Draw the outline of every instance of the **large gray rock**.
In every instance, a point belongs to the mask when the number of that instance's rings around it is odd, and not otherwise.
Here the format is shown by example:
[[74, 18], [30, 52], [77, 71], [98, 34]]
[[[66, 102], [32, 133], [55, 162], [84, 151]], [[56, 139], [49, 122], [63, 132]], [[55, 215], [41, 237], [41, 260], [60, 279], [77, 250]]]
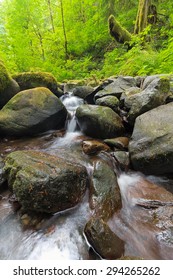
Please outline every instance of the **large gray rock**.
[[86, 225], [84, 231], [88, 241], [96, 252], [103, 258], [106, 259], [116, 259], [121, 257], [124, 253], [124, 243], [109, 227], [102, 219], [94, 218], [92, 218]]
[[94, 164], [93, 176], [92, 181], [92, 186], [90, 189], [90, 205], [93, 210], [95, 215], [107, 220], [111, 217], [116, 210], [120, 209], [122, 205], [121, 200], [121, 196], [119, 188], [115, 174], [111, 167], [105, 162], [103, 161], [96, 161]]
[[105, 106], [109, 107], [110, 108], [117, 113], [119, 113], [119, 101], [117, 97], [113, 96], [107, 96], [100, 98], [96, 100], [96, 105]]
[[146, 174], [154, 174], [158, 175], [166, 173], [172, 173], [173, 169], [173, 103], [169, 103], [169, 104], [161, 106], [150, 111], [138, 117], [136, 120], [133, 133], [132, 138], [129, 145], [129, 149], [131, 161], [133, 166], [135, 170], [139, 170]]
[[35, 151], [18, 151], [10, 154], [6, 158], [4, 170], [5, 171], [9, 186], [22, 206], [26, 210], [31, 210], [39, 212], [55, 213], [56, 212], [65, 210], [74, 206], [79, 202], [80, 202], [85, 192], [88, 180], [86, 168], [78, 164], [48, 154]]
[[87, 135], [92, 137], [104, 139], [106, 138], [110, 138], [122, 135], [124, 130], [124, 126], [123, 126], [121, 118], [111, 109], [107, 107], [92, 105], [83, 105], [77, 108], [76, 115], [77, 121], [82, 131], [83, 132]]
[[80, 97], [80, 98], [84, 99], [90, 94], [94, 91], [94, 88], [90, 86], [77, 86], [73, 91], [73, 95], [76, 96]]
[[131, 87], [136, 86], [136, 80], [132, 77], [127, 76], [123, 77], [120, 76], [111, 83], [104, 88], [104, 89], [97, 92], [95, 96], [95, 100], [102, 97], [111, 95], [116, 97], [119, 98], [120, 98], [121, 94], [126, 90]]
[[125, 98], [124, 102], [124, 106], [128, 109], [130, 108], [130, 110], [127, 117], [129, 123], [132, 125], [134, 124], [136, 118], [140, 115], [144, 113], [161, 105], [165, 104], [166, 99], [168, 95], [170, 88], [170, 83], [168, 78], [164, 77], [156, 77], [156, 78], [152, 80], [144, 90], [139, 93], [131, 95], [127, 95]]
[[23, 135], [31, 135], [46, 131], [55, 128], [59, 129], [64, 127], [67, 115], [67, 110], [59, 99], [51, 91], [46, 88], [36, 88], [20, 92], [13, 97], [3, 108], [0, 112], [0, 133], [4, 135], [16, 135], [14, 136]]

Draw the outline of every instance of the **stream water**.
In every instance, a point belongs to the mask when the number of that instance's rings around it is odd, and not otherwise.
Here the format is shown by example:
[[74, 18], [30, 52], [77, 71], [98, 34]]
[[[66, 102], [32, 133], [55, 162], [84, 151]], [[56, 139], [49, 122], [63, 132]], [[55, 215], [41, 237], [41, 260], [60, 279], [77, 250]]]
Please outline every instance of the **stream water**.
[[[121, 193], [123, 206], [108, 222], [111, 229], [121, 238], [125, 241], [125, 255], [129, 255], [141, 257], [148, 259], [173, 259], [173, 200], [170, 199], [170, 191], [173, 187], [172, 181], [164, 178], [150, 177], [146, 178], [141, 174], [133, 172], [127, 174], [123, 173], [118, 177], [118, 181]], [[89, 247], [83, 234], [84, 226], [92, 214], [89, 205], [88, 191], [85, 195], [82, 202], [74, 208], [54, 215], [45, 219], [38, 230], [23, 227], [18, 212], [15, 212], [9, 200], [9, 190], [5, 190], [0, 193], [0, 259], [59, 259], [63, 260], [76, 259], [95, 259], [99, 257], [90, 252]], [[75, 110], [84, 101], [70, 94], [63, 97], [62, 101], [68, 110], [69, 114], [66, 131], [52, 131], [31, 139], [3, 139], [0, 144], [0, 152], [3, 157], [10, 152], [17, 150], [31, 149], [44, 151], [65, 158], [69, 158], [86, 166], [89, 174], [92, 174], [92, 159], [82, 152], [81, 143], [85, 137], [78, 129], [75, 118]]]

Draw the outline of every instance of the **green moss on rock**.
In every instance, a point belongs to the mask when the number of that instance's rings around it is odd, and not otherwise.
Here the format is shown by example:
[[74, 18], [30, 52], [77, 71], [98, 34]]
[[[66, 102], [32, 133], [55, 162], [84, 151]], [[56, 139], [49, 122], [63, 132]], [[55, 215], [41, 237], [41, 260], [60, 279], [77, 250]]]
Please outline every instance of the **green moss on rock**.
[[0, 95], [6, 88], [6, 86], [7, 88], [11, 80], [10, 76], [6, 68], [2, 62], [1, 60], [0, 63]]
[[24, 90], [39, 87], [45, 87], [49, 89], [51, 91], [57, 96], [59, 97], [63, 95], [63, 93], [56, 79], [51, 73], [43, 72], [23, 72], [25, 73], [20, 73], [13, 76], [14, 80], [16, 80], [22, 90]]

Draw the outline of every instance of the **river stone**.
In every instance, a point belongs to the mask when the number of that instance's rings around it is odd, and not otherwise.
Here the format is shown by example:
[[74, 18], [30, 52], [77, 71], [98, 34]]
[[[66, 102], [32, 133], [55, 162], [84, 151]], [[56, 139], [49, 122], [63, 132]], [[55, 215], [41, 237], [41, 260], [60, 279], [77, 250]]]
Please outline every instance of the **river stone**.
[[129, 142], [129, 138], [127, 137], [116, 137], [118, 138], [106, 139], [104, 140], [104, 144], [105, 143], [110, 146], [110, 147], [115, 148], [119, 150], [127, 150], [128, 148]]
[[96, 100], [96, 105], [106, 106], [110, 108], [117, 113], [119, 113], [119, 101], [117, 97], [113, 96], [106, 96], [101, 98], [100, 98]]
[[90, 94], [94, 91], [94, 88], [90, 86], [77, 86], [73, 91], [73, 95], [76, 96], [80, 97], [80, 98], [84, 99]]
[[123, 77], [120, 76], [111, 83], [108, 85], [102, 90], [97, 93], [96, 92], [95, 99], [96, 101], [99, 98], [106, 97], [104, 96], [109, 96], [109, 95], [117, 97], [119, 99], [122, 93], [126, 90], [131, 87], [136, 86], [136, 80], [132, 77], [127, 76]]
[[168, 95], [170, 88], [170, 83], [168, 78], [158, 77], [153, 80], [144, 90], [139, 93], [135, 94], [129, 96], [127, 95], [124, 101], [124, 105], [128, 110], [130, 107], [130, 110], [127, 117], [128, 122], [132, 125], [134, 124], [136, 118], [142, 114], [161, 105], [165, 104], [166, 99]]
[[61, 90], [60, 86], [57, 81], [55, 77], [50, 73], [46, 72], [24, 72], [14, 75], [13, 77], [17, 82], [19, 84], [20, 88], [22, 91], [28, 89], [39, 87], [46, 87], [58, 97], [62, 96], [63, 95], [63, 91]]
[[32, 135], [52, 129], [59, 129], [64, 127], [66, 121], [67, 113], [66, 109], [62, 103], [51, 91], [46, 88], [37, 88], [33, 89], [22, 91], [15, 95], [3, 108], [0, 112], [0, 133], [4, 135], [12, 135], [16, 136], [25, 135]]
[[97, 140], [86, 140], [82, 142], [82, 148], [84, 153], [90, 155], [96, 154], [100, 152], [101, 151], [109, 151], [111, 150], [109, 146], [102, 142]]
[[82, 132], [89, 136], [93, 137], [94, 138], [102, 138], [100, 139], [110, 138], [118, 136], [121, 136], [124, 132], [124, 127], [121, 119], [118, 114], [117, 114], [111, 109], [107, 107], [95, 105], [83, 105], [78, 107], [76, 111], [76, 115], [77, 121]]
[[167, 173], [172, 173], [173, 169], [173, 103], [168, 103], [170, 104], [160, 106], [138, 117], [136, 120], [131, 140], [129, 144], [129, 149], [131, 161], [133, 168], [147, 174], [159, 175]]
[[17, 151], [8, 155], [5, 161], [5, 165], [4, 169], [6, 174], [9, 186], [22, 206], [26, 210], [31, 210], [39, 212], [53, 213], [71, 208], [80, 202], [86, 190], [88, 179], [86, 168], [78, 164], [44, 153], [36, 151]]
[[121, 208], [122, 204], [121, 203], [121, 196], [119, 188], [117, 181], [117, 177], [112, 169], [106, 162], [99, 160], [94, 163], [94, 168], [93, 172], [92, 185], [90, 189], [90, 205], [91, 207], [94, 211], [94, 215], [101, 217], [105, 220], [108, 220], [113, 214], [116, 211]]
[[113, 152], [112, 155], [114, 159], [115, 159], [118, 164], [119, 165], [117, 165], [120, 170], [123, 171], [128, 171], [128, 170], [130, 166], [130, 164], [129, 153], [125, 151], [115, 151], [117, 152]]
[[89, 243], [98, 254], [104, 259], [116, 259], [121, 257], [124, 253], [124, 243], [109, 227], [102, 219], [96, 218], [91, 218], [85, 227], [84, 232]]

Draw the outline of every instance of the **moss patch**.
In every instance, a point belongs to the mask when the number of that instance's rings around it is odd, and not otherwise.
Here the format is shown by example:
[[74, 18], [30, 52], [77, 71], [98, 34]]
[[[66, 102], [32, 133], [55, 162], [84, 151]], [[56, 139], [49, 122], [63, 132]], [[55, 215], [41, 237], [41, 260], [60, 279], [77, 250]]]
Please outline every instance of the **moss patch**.
[[3, 63], [2, 62], [1, 60], [0, 63], [0, 93], [4, 91], [8, 86], [11, 80], [10, 75], [9, 75], [7, 70]]

